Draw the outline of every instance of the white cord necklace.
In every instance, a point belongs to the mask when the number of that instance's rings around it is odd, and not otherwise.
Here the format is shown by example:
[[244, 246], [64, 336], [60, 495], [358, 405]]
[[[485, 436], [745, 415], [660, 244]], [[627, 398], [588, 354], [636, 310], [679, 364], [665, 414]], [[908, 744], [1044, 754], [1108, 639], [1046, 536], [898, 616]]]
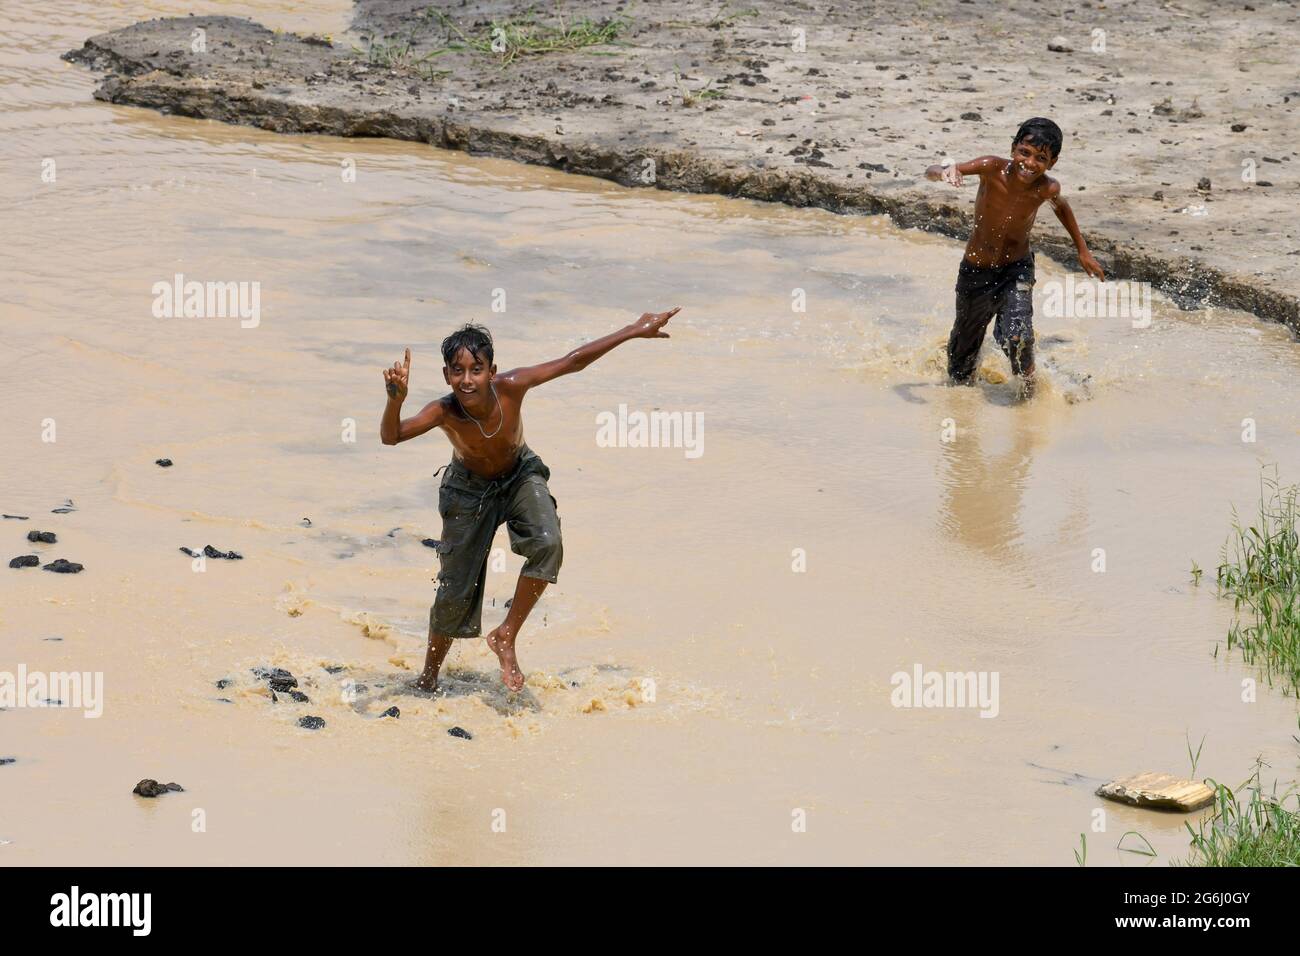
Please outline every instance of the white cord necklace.
[[[456, 401], [461, 410], [470, 420], [474, 422], [485, 439], [489, 439], [495, 436], [500, 430], [504, 423], [504, 414], [502, 413], [501, 420], [497, 428], [490, 434], [486, 433], [479, 421], [471, 415], [467, 411], [457, 397]], [[490, 383], [490, 387], [496, 403], [494, 411], [500, 409], [499, 398], [496, 393], [494, 383]], [[490, 420], [492, 412], [490, 412], [487, 420]]]

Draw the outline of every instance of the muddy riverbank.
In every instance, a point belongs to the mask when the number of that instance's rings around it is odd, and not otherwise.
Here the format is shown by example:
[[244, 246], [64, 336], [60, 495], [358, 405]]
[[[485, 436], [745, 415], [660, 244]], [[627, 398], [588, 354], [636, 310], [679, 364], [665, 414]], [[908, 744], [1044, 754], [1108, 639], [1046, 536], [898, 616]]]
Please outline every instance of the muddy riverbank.
[[[641, 4], [600, 1], [559, 7], [571, 33], [579, 13], [613, 41], [509, 60], [475, 44], [490, 44], [493, 26], [521, 16], [529, 4], [491, 0], [430, 4], [422, 0], [359, 0], [349, 35], [332, 37], [271, 31], [249, 20], [214, 15], [156, 19], [95, 36], [67, 56], [106, 72], [95, 95], [101, 100], [283, 132], [412, 140], [610, 179], [626, 185], [754, 198], [849, 213], [887, 213], [897, 224], [963, 237], [969, 229], [974, 192], [926, 183], [919, 174], [931, 161], [1006, 152], [1017, 123], [1031, 115], [1049, 115], [1065, 129], [1066, 144], [1056, 170], [1090, 245], [1112, 277], [1148, 280], [1186, 306], [1204, 302], [1250, 311], [1300, 330], [1300, 236], [1292, 219], [1297, 200], [1300, 87], [1290, 55], [1300, 37], [1300, 13], [1293, 6], [1210, 3], [1041, 4], [1019, 11], [967, 0], [873, 3], [871, 14], [830, 2], [754, 2], [713, 12], [687, 2]], [[1061, 225], [1045, 213], [1035, 232], [1037, 250], [1074, 267], [1073, 249]]]

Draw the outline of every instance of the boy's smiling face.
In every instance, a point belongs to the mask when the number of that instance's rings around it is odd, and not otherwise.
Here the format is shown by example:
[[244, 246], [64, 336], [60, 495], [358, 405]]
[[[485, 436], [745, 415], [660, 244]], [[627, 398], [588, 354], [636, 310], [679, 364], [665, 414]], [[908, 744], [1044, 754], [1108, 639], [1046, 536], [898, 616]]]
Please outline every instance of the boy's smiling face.
[[1012, 174], [1021, 183], [1027, 185], [1035, 181], [1055, 165], [1056, 157], [1052, 157], [1047, 147], [1034, 144], [1026, 139], [1015, 144], [1012, 153]]
[[466, 348], [461, 348], [450, 364], [444, 367], [444, 378], [463, 407], [478, 408], [491, 403], [490, 392], [490, 382], [496, 370], [495, 364], [489, 365], [482, 356], [474, 355]]

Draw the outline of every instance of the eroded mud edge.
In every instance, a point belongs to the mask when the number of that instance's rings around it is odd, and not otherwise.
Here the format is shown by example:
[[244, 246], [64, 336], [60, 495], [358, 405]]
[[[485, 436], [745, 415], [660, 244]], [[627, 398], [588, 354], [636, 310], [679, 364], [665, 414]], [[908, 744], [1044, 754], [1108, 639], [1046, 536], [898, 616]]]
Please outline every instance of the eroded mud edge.
[[[293, 91], [261, 89], [239, 79], [180, 75], [129, 58], [92, 38], [79, 50], [67, 52], [64, 58], [107, 73], [93, 94], [97, 100], [283, 133], [389, 138], [543, 166], [614, 181], [625, 186], [703, 193], [820, 208], [839, 214], [885, 214], [898, 226], [933, 232], [964, 240], [971, 230], [972, 214], [952, 205], [903, 194], [886, 195], [868, 186], [844, 187], [808, 170], [770, 170], [716, 161], [690, 149], [605, 144], [503, 130], [475, 117], [443, 116], [345, 103], [333, 105], [301, 101]], [[1192, 258], [1165, 255], [1089, 230], [1085, 238], [1107, 268], [1108, 278], [1147, 281], [1186, 309], [1210, 305], [1242, 310], [1283, 324], [1300, 334], [1300, 299], [1241, 276], [1229, 275]], [[1034, 250], [1077, 270], [1074, 247], [1063, 237], [1040, 233], [1034, 236]], [[654, 183], [645, 183], [646, 159], [653, 160]]]

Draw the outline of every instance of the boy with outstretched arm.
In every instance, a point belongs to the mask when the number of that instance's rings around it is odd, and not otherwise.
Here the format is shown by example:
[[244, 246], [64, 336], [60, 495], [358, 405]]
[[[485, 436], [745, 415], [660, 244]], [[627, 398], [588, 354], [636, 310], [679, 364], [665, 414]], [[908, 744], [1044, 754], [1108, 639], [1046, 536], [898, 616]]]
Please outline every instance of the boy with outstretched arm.
[[1046, 175], [1059, 158], [1063, 138], [1059, 126], [1049, 119], [1038, 117], [1024, 121], [1014, 137], [1011, 159], [989, 155], [960, 164], [929, 166], [925, 178], [961, 186], [965, 175], [979, 175], [980, 183], [976, 198], [974, 229], [967, 244], [956, 283], [956, 316], [947, 347], [949, 377], [958, 384], [971, 381], [988, 323], [996, 314], [993, 336], [1010, 360], [1013, 373], [1021, 377], [1026, 395], [1033, 390], [1035, 368], [1033, 347], [1032, 300], [1034, 261], [1028, 240], [1039, 206], [1047, 201], [1075, 244], [1082, 269], [1088, 274], [1104, 280], [1102, 268], [1088, 250], [1068, 202], [1061, 196], [1060, 183]]
[[441, 480], [438, 500], [443, 529], [437, 547], [440, 565], [436, 597], [430, 611], [429, 640], [424, 669], [414, 686], [425, 691], [435, 691], [441, 666], [454, 638], [480, 637], [482, 602], [488, 556], [496, 530], [505, 522], [513, 550], [525, 558], [506, 620], [485, 637], [500, 663], [503, 683], [513, 692], [525, 684], [515, 653], [516, 637], [547, 584], [556, 582], [563, 555], [559, 517], [547, 484], [551, 471], [524, 442], [521, 409], [526, 392], [555, 378], [581, 370], [623, 342], [636, 338], [669, 338], [662, 329], [680, 308], [657, 314], [646, 313], [625, 328], [588, 343], [555, 360], [498, 374], [489, 331], [469, 323], [442, 341], [443, 376], [452, 393], [427, 403], [415, 416], [402, 420], [399, 412], [408, 392], [411, 353], [407, 347], [403, 361], [383, 370], [388, 399], [379, 430], [385, 445], [401, 443], [440, 426], [453, 446], [453, 456]]

